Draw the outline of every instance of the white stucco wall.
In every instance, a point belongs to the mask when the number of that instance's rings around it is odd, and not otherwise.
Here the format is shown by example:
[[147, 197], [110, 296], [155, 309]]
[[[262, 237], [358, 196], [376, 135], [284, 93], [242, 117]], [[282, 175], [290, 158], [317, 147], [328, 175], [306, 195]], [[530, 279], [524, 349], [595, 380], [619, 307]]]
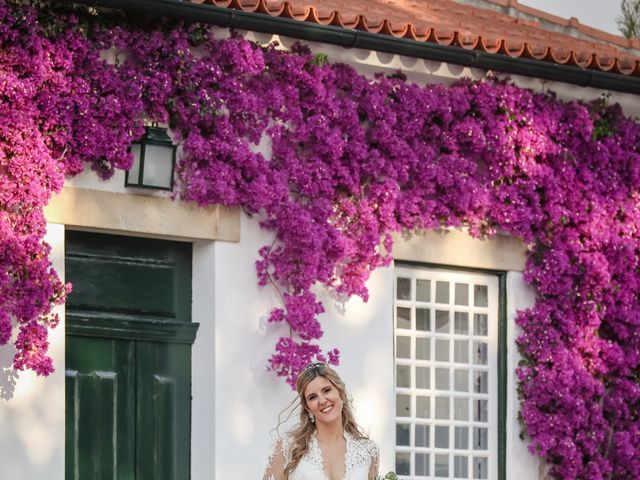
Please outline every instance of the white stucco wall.
[[[260, 288], [257, 283], [254, 261], [261, 246], [272, 241], [272, 233], [261, 231], [256, 221], [244, 216], [242, 220], [242, 240], [239, 244], [219, 243], [215, 244], [215, 296], [216, 340], [215, 344], [216, 370], [215, 386], [216, 478], [260, 478], [274, 437], [268, 432], [277, 425], [278, 414], [296, 396], [282, 380], [265, 371], [266, 363], [278, 338], [285, 331], [279, 326], [267, 326], [266, 319], [271, 307], [279, 306], [276, 292], [270, 287]], [[358, 300], [351, 300], [342, 307], [321, 294], [328, 311], [320, 317], [326, 333], [321, 342], [324, 348], [338, 347], [342, 351], [341, 364], [338, 370], [353, 397], [357, 418], [362, 426], [382, 447], [382, 467], [391, 469], [393, 460], [393, 417], [386, 414], [394, 409], [392, 323], [388, 321], [393, 305], [392, 290], [393, 274], [391, 268], [378, 270], [370, 281], [371, 300], [366, 304]], [[281, 432], [286, 431], [293, 423], [281, 427]]]
[[[48, 377], [39, 377], [33, 372], [20, 372], [14, 384], [11, 379], [12, 372], [10, 368], [15, 350], [13, 346], [15, 332], [10, 345], [0, 348], [0, 478], [15, 480], [62, 480], [64, 476], [65, 404], [64, 307], [58, 307], [57, 311], [61, 319], [59, 326], [50, 332], [49, 337], [50, 345], [49, 349], [56, 371]], [[64, 226], [49, 223], [45, 240], [52, 246], [50, 258], [60, 277], [64, 279]]]
[[[257, 287], [254, 263], [259, 247], [272, 241], [272, 234], [260, 230], [255, 220], [242, 216], [242, 240], [239, 244], [219, 243], [215, 245], [215, 394], [215, 478], [259, 478], [274, 436], [268, 432], [277, 424], [277, 414], [294, 399], [294, 394], [284, 382], [265, 370], [265, 364], [281, 331], [280, 327], [266, 324], [265, 319], [271, 307], [279, 305], [277, 296], [271, 287]], [[359, 422], [380, 445], [382, 454], [381, 471], [394, 470], [394, 413], [395, 409], [393, 363], [393, 267], [376, 271], [368, 284], [371, 296], [368, 304], [354, 299], [339, 307], [326, 295], [320, 295], [328, 309], [321, 319], [326, 332], [321, 344], [325, 347], [337, 347], [342, 351], [341, 366], [337, 368], [353, 396]], [[534, 480], [538, 478], [538, 461], [527, 450], [527, 442], [520, 439], [517, 418], [518, 405], [514, 370], [519, 358], [514, 341], [517, 331], [513, 322], [517, 310], [530, 306], [534, 300], [533, 291], [524, 283], [521, 272], [508, 272], [507, 279], [508, 336], [507, 468], [509, 479]], [[296, 418], [281, 428], [281, 432], [287, 431]]]
[[215, 457], [214, 453], [215, 431], [215, 394], [214, 381], [216, 377], [216, 365], [214, 352], [215, 329], [214, 306], [216, 302], [214, 277], [215, 263], [215, 253], [214, 242], [194, 242], [192, 256], [192, 321], [199, 324], [196, 339], [192, 347], [192, 412], [191, 441], [191, 479], [196, 480], [209, 480], [214, 478]]
[[520, 335], [520, 329], [515, 323], [515, 318], [518, 310], [522, 310], [531, 307], [535, 302], [535, 295], [531, 288], [526, 285], [521, 272], [508, 272], [507, 277], [507, 346], [508, 350], [507, 361], [507, 377], [508, 383], [507, 396], [506, 439], [507, 471], [507, 479], [530, 480], [537, 480], [539, 476], [540, 461], [527, 450], [529, 442], [520, 439], [521, 426], [518, 421], [518, 415], [519, 403], [516, 388], [517, 377], [515, 371], [521, 358], [517, 350], [515, 339]]

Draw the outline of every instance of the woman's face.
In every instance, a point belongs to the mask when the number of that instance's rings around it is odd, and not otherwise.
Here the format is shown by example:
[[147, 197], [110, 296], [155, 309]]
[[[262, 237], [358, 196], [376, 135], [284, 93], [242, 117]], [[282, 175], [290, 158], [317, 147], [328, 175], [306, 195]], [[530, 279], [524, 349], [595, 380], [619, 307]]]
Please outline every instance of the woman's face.
[[335, 421], [341, 421], [342, 414], [343, 400], [341, 399], [339, 390], [326, 378], [322, 376], [317, 376], [305, 387], [304, 396], [307, 408], [310, 413], [314, 415], [316, 422], [325, 423], [331, 423]]

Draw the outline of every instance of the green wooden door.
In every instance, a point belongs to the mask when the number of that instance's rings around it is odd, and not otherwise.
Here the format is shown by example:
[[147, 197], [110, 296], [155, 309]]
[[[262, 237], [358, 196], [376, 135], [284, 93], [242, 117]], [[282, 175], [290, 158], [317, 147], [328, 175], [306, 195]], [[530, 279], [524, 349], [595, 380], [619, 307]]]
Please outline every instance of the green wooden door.
[[191, 244], [69, 231], [66, 238], [66, 277], [73, 285], [73, 292], [68, 299], [66, 316], [66, 480], [102, 479], [123, 480], [176, 480], [189, 478], [190, 458], [191, 345], [196, 336], [197, 324], [191, 323]]

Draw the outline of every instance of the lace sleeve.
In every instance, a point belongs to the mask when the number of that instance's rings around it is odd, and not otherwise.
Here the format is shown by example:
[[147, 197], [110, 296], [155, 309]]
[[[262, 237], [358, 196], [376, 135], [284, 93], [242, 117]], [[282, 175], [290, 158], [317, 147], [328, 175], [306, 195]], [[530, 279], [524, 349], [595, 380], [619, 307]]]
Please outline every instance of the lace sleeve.
[[371, 462], [369, 471], [368, 480], [376, 480], [379, 474], [379, 449], [376, 443], [372, 441], [370, 441], [369, 449], [371, 457]]
[[269, 456], [268, 463], [263, 476], [263, 480], [287, 480], [284, 470], [286, 465], [286, 458], [283, 440], [279, 440], [273, 448]]

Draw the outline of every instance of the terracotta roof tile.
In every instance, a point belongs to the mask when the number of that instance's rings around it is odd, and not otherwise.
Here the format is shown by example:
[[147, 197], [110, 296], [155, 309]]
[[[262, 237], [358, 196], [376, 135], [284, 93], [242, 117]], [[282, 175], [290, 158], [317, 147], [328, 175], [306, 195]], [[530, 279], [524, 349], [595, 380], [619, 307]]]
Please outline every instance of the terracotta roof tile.
[[640, 77], [640, 39], [627, 39], [583, 25], [575, 18], [566, 19], [520, 4], [515, 0], [483, 0], [487, 8], [458, 3], [452, 0], [189, 0], [195, 3], [208, 3], [218, 7], [239, 9], [294, 19], [300, 21], [362, 30], [371, 33], [478, 50], [490, 53], [533, 59]]

